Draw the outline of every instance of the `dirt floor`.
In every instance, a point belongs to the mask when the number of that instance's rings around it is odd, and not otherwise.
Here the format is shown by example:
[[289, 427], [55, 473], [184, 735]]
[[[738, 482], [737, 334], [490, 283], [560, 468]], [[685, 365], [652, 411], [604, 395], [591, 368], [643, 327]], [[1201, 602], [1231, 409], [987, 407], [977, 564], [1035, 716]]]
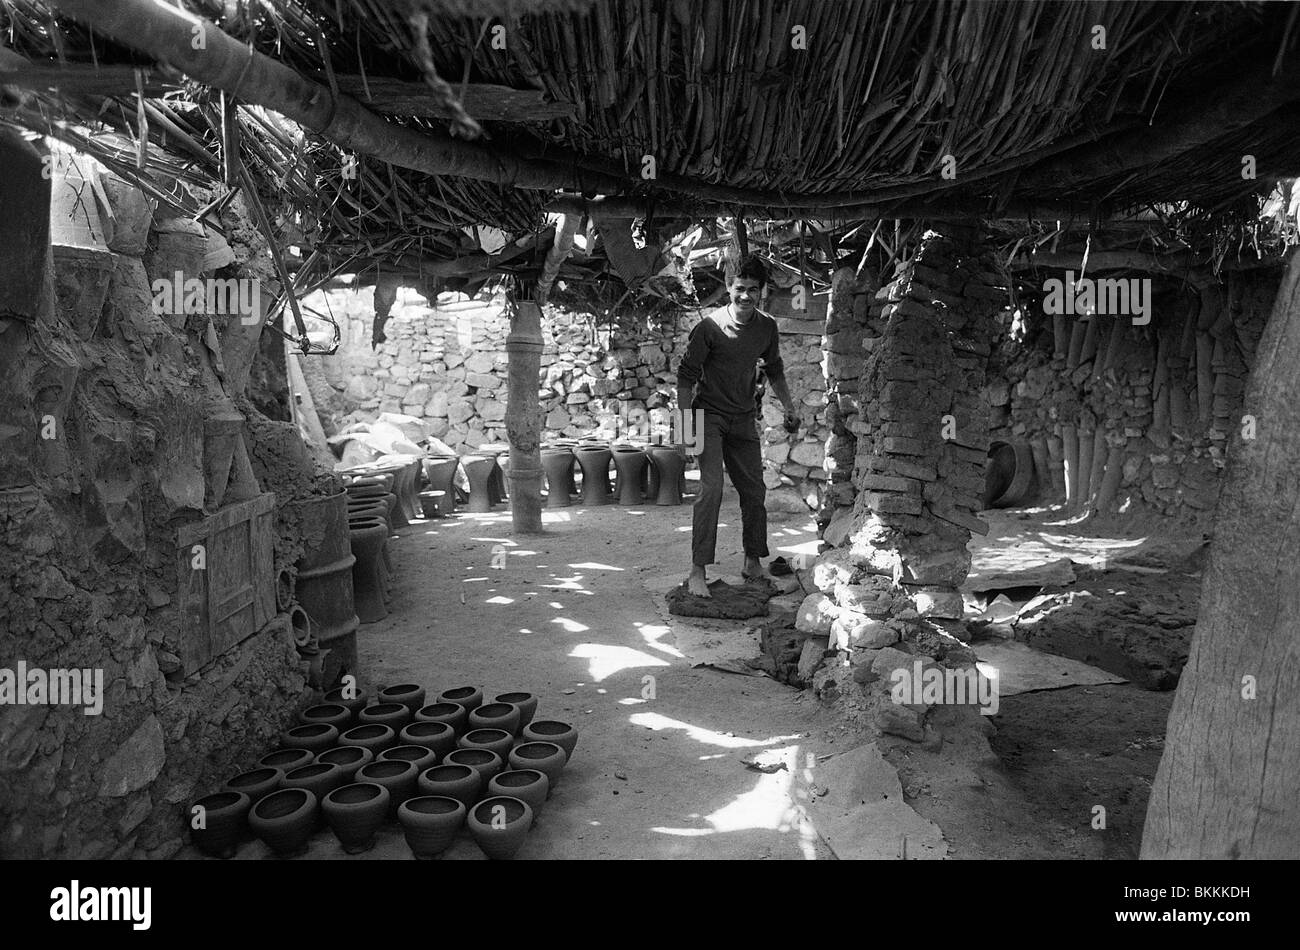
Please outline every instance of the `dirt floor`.
[[[545, 535], [512, 541], [507, 511], [420, 522], [396, 532], [391, 549], [396, 569], [391, 616], [361, 629], [358, 639], [364, 686], [417, 681], [434, 692], [464, 684], [482, 685], [487, 695], [523, 689], [541, 696], [538, 716], [570, 721], [581, 731], [576, 753], [519, 856], [524, 859], [644, 858], [821, 859], [851, 856], [981, 858], [1136, 858], [1148, 791], [1158, 760], [1172, 692], [1150, 692], [1131, 685], [1089, 685], [1004, 696], [989, 749], [973, 757], [951, 748], [929, 753], [904, 740], [857, 734], [807, 693], [762, 677], [692, 663], [758, 654], [751, 622], [714, 620], [702, 628], [666, 614], [662, 591], [687, 568], [691, 507], [683, 507], [575, 508], [545, 511]], [[1021, 564], [1068, 555], [1083, 564], [1136, 542], [1054, 524], [1046, 511], [1029, 518], [991, 512], [996, 529], [975, 545], [977, 564], [1008, 559]], [[810, 517], [772, 514], [770, 526], [772, 556], [815, 552], [815, 528]], [[741, 567], [738, 505], [730, 490], [724, 499], [716, 576], [735, 576]], [[397, 828], [389, 826], [363, 859], [411, 858]], [[345, 857], [331, 833], [314, 837], [309, 858]], [[483, 859], [467, 834], [445, 856], [451, 859]], [[875, 792], [860, 792], [847, 768], [878, 772]], [[240, 850], [239, 858], [265, 858], [266, 848], [258, 841]], [[886, 811], [854, 812], [872, 797], [890, 802]], [[1033, 538], [1046, 533], [1055, 540], [1035, 554]], [[861, 802], [834, 803], [850, 785]], [[1105, 808], [1105, 829], [1093, 829], [1097, 805]], [[861, 765], [864, 749], [876, 765]]]

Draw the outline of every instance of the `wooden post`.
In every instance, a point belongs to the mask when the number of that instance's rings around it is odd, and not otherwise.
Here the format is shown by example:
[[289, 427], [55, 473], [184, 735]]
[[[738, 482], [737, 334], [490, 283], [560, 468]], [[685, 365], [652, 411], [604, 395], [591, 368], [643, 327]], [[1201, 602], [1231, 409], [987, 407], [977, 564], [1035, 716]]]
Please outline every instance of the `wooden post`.
[[1094, 509], [1101, 514], [1107, 512], [1113, 504], [1120, 484], [1124, 460], [1126, 456], [1124, 448], [1111, 446], [1105, 461], [1105, 469], [1096, 498]]
[[1083, 499], [1084, 505], [1090, 512], [1096, 510], [1095, 500], [1101, 489], [1104, 468], [1108, 449], [1105, 430], [1098, 428], [1094, 434], [1092, 457], [1090, 461], [1090, 470], [1088, 474], [1088, 489]]
[[540, 360], [544, 345], [541, 324], [541, 307], [534, 301], [508, 299], [511, 329], [505, 344], [508, 361], [508, 386], [505, 418], [507, 435], [510, 446], [509, 493], [513, 529], [516, 534], [537, 534], [542, 532], [541, 466], [540, 455], [541, 414], [538, 393]]
[[1078, 433], [1077, 466], [1078, 477], [1073, 498], [1073, 507], [1086, 511], [1090, 492], [1090, 480], [1092, 468], [1092, 459], [1094, 448], [1094, 440], [1101, 433], [1092, 431]]

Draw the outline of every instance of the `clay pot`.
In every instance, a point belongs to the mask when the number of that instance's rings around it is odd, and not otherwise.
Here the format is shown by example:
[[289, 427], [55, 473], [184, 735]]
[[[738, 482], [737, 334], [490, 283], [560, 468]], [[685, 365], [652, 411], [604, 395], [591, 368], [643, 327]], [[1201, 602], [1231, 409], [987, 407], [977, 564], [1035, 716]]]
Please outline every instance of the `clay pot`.
[[468, 711], [472, 711], [483, 703], [483, 691], [480, 687], [466, 686], [450, 689], [440, 694], [437, 698], [439, 703], [458, 703]]
[[386, 725], [393, 729], [395, 733], [411, 721], [413, 714], [411, 710], [401, 703], [391, 702], [385, 702], [372, 705], [362, 710], [358, 715], [358, 724], [369, 724], [373, 723]]
[[518, 798], [505, 796], [497, 796], [485, 799], [468, 811], [467, 822], [471, 835], [489, 859], [503, 860], [513, 857], [521, 847], [533, 820], [532, 810], [528, 804]]
[[[245, 826], [252, 802], [247, 793], [232, 791], [222, 791], [201, 798], [194, 802], [188, 814], [191, 840], [202, 852], [211, 856], [226, 859], [234, 855], [238, 841]], [[197, 816], [194, 808], [202, 808], [203, 828], [192, 827]]]
[[418, 774], [438, 764], [439, 757], [437, 753], [425, 746], [408, 744], [392, 747], [380, 753], [377, 761], [408, 761], [415, 764]]
[[286, 773], [282, 784], [284, 788], [303, 788], [313, 793], [319, 801], [332, 791], [347, 783], [347, 778], [341, 766], [328, 763], [314, 763]]
[[444, 796], [420, 796], [409, 799], [399, 807], [398, 818], [408, 845], [417, 859], [432, 859], [447, 850], [454, 841], [457, 833], [464, 823], [468, 808], [462, 801]]
[[481, 777], [484, 789], [493, 776], [505, 769], [505, 763], [501, 756], [495, 752], [481, 748], [460, 748], [448, 754], [444, 759], [444, 765], [466, 765], [476, 770]]
[[567, 761], [564, 751], [556, 742], [525, 742], [509, 752], [508, 761], [511, 769], [536, 769], [546, 774], [549, 782], [548, 797], [558, 784], [560, 775]]
[[285, 748], [305, 749], [314, 753], [330, 748], [338, 744], [339, 730], [335, 726], [325, 723], [316, 723], [312, 724], [296, 726], [281, 734], [281, 745]]
[[521, 731], [521, 738], [531, 742], [551, 742], [560, 746], [566, 752], [566, 760], [571, 757], [578, 737], [577, 731], [569, 724], [551, 720], [540, 720], [531, 723]]
[[402, 744], [422, 746], [433, 751], [438, 759], [456, 747], [456, 736], [452, 727], [445, 722], [427, 721], [416, 721], [407, 726], [399, 733], [399, 739]]
[[495, 702], [482, 705], [469, 713], [468, 722], [471, 730], [488, 729], [498, 729], [508, 732], [511, 736], [518, 735], [521, 723], [521, 710], [512, 703], [502, 702]]
[[399, 684], [382, 688], [377, 694], [377, 702], [382, 704], [399, 703], [407, 707], [413, 714], [423, 706], [426, 694], [425, 688], [415, 684]]
[[262, 840], [280, 857], [291, 857], [305, 852], [308, 841], [316, 825], [318, 801], [313, 793], [303, 788], [290, 788], [275, 792], [253, 805], [249, 813], [248, 823], [256, 836]]
[[506, 770], [494, 776], [488, 784], [487, 795], [514, 797], [526, 802], [532, 809], [534, 821], [539, 817], [543, 804], [549, 796], [550, 784], [547, 775], [538, 769], [529, 768]]
[[390, 791], [377, 783], [364, 782], [341, 786], [328, 793], [322, 801], [321, 808], [327, 822], [338, 838], [345, 852], [349, 854], [363, 853], [373, 847], [375, 834], [390, 812]]
[[278, 768], [261, 767], [235, 776], [228, 780], [223, 787], [223, 791], [241, 792], [247, 795], [254, 806], [263, 798], [278, 790], [284, 778], [285, 772]]
[[478, 800], [485, 786], [485, 782], [480, 772], [471, 766], [463, 764], [445, 764], [427, 770], [418, 776], [417, 787], [421, 795], [450, 797], [461, 802], [468, 808]]
[[339, 738], [339, 746], [357, 746], [371, 750], [375, 755], [396, 743], [396, 734], [390, 726], [374, 723], [357, 726], [343, 733]]
[[456, 742], [460, 749], [486, 749], [496, 753], [504, 759], [509, 752], [513, 744], [513, 735], [504, 729], [488, 728], [470, 730]]
[[462, 704], [451, 702], [440, 702], [423, 707], [417, 711], [414, 717], [416, 721], [444, 722], [452, 728], [456, 737], [462, 734], [468, 729], [468, 711]]
[[444, 492], [439, 490], [427, 490], [419, 493], [421, 508], [424, 518], [430, 520], [442, 517], [443, 498]]
[[341, 731], [351, 726], [354, 716], [353, 711], [341, 704], [327, 703], [312, 706], [299, 713], [299, 722], [305, 725], [316, 724], [329, 724]]
[[538, 705], [538, 697], [533, 694], [525, 692], [509, 692], [497, 695], [494, 699], [494, 703], [506, 703], [518, 706], [520, 711], [520, 729], [526, 727], [534, 718]]
[[416, 794], [419, 771], [413, 762], [396, 760], [377, 760], [359, 769], [357, 775], [357, 782], [372, 782], [384, 786], [390, 792], [389, 816], [395, 816], [398, 808], [402, 802]]
[[[355, 716], [369, 704], [369, 697], [364, 691], [358, 690], [353, 687], [340, 687], [326, 692], [323, 698], [324, 703], [343, 705]], [[355, 695], [350, 698], [345, 697], [345, 691], [355, 691]]]
[[276, 768], [286, 773], [296, 768], [311, 764], [316, 760], [316, 753], [306, 749], [295, 748], [274, 751], [263, 756], [258, 761], [258, 767]]
[[315, 759], [315, 763], [337, 765], [342, 771], [348, 785], [354, 782], [356, 773], [360, 768], [374, 760], [376, 753], [369, 748], [358, 746], [337, 746], [318, 754]]

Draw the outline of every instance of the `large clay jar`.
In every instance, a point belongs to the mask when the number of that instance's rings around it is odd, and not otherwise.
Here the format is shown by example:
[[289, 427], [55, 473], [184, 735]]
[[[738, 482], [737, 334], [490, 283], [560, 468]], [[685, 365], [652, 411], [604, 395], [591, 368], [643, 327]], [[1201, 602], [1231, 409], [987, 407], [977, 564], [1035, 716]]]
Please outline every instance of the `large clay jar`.
[[483, 703], [483, 692], [480, 687], [464, 686], [445, 691], [437, 697], [439, 703], [456, 703], [464, 707], [468, 713]]
[[258, 760], [258, 767], [274, 768], [286, 773], [296, 768], [311, 764], [316, 758], [316, 754], [309, 750], [300, 748], [291, 748], [274, 751], [263, 756]]
[[314, 763], [286, 773], [282, 784], [284, 788], [302, 788], [314, 793], [318, 802], [330, 792], [347, 783], [347, 778], [343, 770], [337, 765], [326, 763]]
[[539, 817], [544, 803], [549, 796], [549, 780], [545, 773], [535, 768], [506, 770], [494, 776], [488, 784], [487, 795], [516, 797], [525, 802], [532, 808], [534, 821]]
[[282, 858], [290, 858], [307, 851], [307, 843], [316, 827], [316, 817], [320, 806], [315, 795], [303, 788], [286, 788], [265, 797], [248, 812], [248, 825], [258, 837], [265, 841], [269, 848]]
[[377, 695], [377, 702], [383, 704], [398, 703], [407, 707], [413, 714], [423, 706], [426, 694], [425, 688], [416, 684], [399, 684], [386, 687], [380, 690]]
[[455, 512], [455, 501], [454, 479], [459, 463], [459, 458], [426, 458], [423, 462], [425, 474], [430, 490], [442, 492], [439, 509], [441, 515], [447, 516]]
[[389, 702], [381, 702], [363, 709], [358, 715], [358, 724], [380, 724], [388, 726], [397, 732], [411, 721], [413, 716], [413, 711], [401, 703]]
[[[233, 791], [222, 791], [201, 798], [194, 802], [188, 814], [191, 840], [203, 853], [223, 859], [232, 857], [244, 828], [252, 803], [248, 795]], [[203, 828], [193, 827], [201, 813]]]
[[343, 704], [326, 703], [309, 707], [299, 714], [299, 720], [302, 725], [323, 724], [331, 725], [340, 731], [350, 727], [354, 718], [354, 713]]
[[246, 793], [254, 806], [263, 798], [278, 790], [281, 786], [285, 773], [278, 768], [261, 767], [232, 777], [225, 783], [223, 790]]
[[521, 731], [521, 738], [530, 741], [552, 742], [558, 745], [565, 751], [566, 760], [571, 757], [578, 737], [577, 731], [570, 725], [562, 722], [550, 720], [539, 720], [531, 723]]
[[564, 750], [557, 744], [550, 742], [526, 742], [511, 750], [508, 756], [508, 763], [512, 769], [536, 769], [546, 774], [549, 782], [548, 794], [554, 791], [567, 760]]
[[328, 793], [322, 801], [321, 808], [327, 822], [338, 838], [345, 852], [355, 854], [367, 851], [373, 847], [375, 834], [390, 812], [390, 794], [387, 788], [375, 783], [361, 782], [342, 786]]
[[586, 506], [607, 505], [613, 503], [609, 480], [609, 466], [612, 456], [610, 449], [604, 445], [587, 445], [578, 447], [575, 451], [575, 456], [582, 473], [582, 504]]
[[468, 711], [462, 704], [451, 702], [439, 702], [423, 707], [417, 711], [414, 717], [416, 721], [441, 722], [450, 726], [457, 737], [462, 734], [468, 729]]
[[353, 569], [354, 607], [361, 623], [374, 623], [387, 617], [387, 609], [384, 599], [385, 580], [382, 574], [382, 551], [387, 542], [389, 531], [384, 524], [367, 521], [349, 521], [351, 551], [355, 559]]
[[521, 710], [512, 703], [502, 702], [486, 703], [470, 712], [468, 720], [471, 730], [484, 729], [499, 729], [516, 736], [521, 726]]
[[648, 459], [643, 450], [632, 446], [614, 446], [613, 451], [613, 459], [616, 470], [616, 495], [619, 504], [636, 506], [643, 503], [643, 487], [646, 480], [645, 471], [648, 465]]
[[541, 462], [546, 475], [547, 491], [547, 508], [569, 507], [571, 503], [570, 494], [573, 484], [573, 474], [574, 456], [569, 448], [543, 448], [540, 453]]
[[391, 727], [380, 724], [365, 724], [351, 729], [341, 735], [339, 739], [339, 745], [346, 746], [357, 746], [371, 750], [375, 755], [396, 743], [396, 734]]
[[355, 716], [370, 703], [368, 695], [363, 691], [353, 687], [338, 687], [326, 693], [323, 698], [324, 703], [343, 705]]
[[495, 456], [475, 455], [466, 455], [461, 457], [460, 462], [470, 486], [468, 511], [472, 513], [486, 513], [492, 510], [494, 494], [491, 483], [498, 466]]
[[437, 753], [425, 746], [408, 744], [392, 747], [380, 753], [378, 761], [409, 761], [416, 765], [418, 774], [438, 764], [439, 757]]
[[469, 829], [476, 842], [489, 859], [502, 860], [512, 858], [522, 846], [533, 819], [532, 810], [528, 804], [518, 798], [503, 796], [498, 796], [485, 799], [469, 810], [467, 821]]
[[520, 711], [520, 730], [532, 721], [538, 707], [538, 697], [531, 693], [519, 691], [521, 692], [510, 692], [497, 695], [494, 699], [494, 703], [507, 703], [517, 705]]
[[454, 798], [443, 796], [420, 796], [409, 799], [401, 805], [398, 811], [398, 819], [402, 826], [405, 839], [416, 859], [432, 859], [446, 851], [453, 843], [457, 833], [464, 823], [468, 808], [464, 803]]
[[486, 784], [480, 772], [471, 766], [460, 764], [445, 764], [428, 769], [417, 777], [417, 789], [422, 795], [451, 797], [462, 802], [468, 808], [478, 801]]
[[484, 789], [493, 776], [505, 769], [505, 763], [502, 757], [495, 752], [480, 748], [461, 748], [447, 754], [443, 761], [443, 765], [466, 765], [474, 769], [480, 774]]
[[323, 723], [296, 726], [281, 734], [281, 745], [285, 748], [305, 749], [314, 753], [330, 748], [337, 744], [340, 733], [335, 726]]
[[363, 766], [374, 760], [376, 753], [370, 749], [359, 746], [338, 746], [318, 754], [315, 759], [316, 763], [335, 765], [341, 769], [347, 783], [354, 783], [356, 772]]
[[417, 793], [417, 780], [419, 773], [414, 763], [409, 761], [387, 760], [377, 760], [357, 770], [357, 782], [372, 782], [383, 786], [388, 789], [391, 797], [389, 810], [390, 816], [395, 816], [401, 803]]
[[469, 731], [458, 739], [457, 744], [460, 749], [486, 749], [496, 753], [504, 759], [514, 743], [514, 738], [512, 734], [504, 729], [482, 728]]
[[686, 461], [680, 449], [674, 446], [652, 446], [645, 451], [655, 471], [655, 482], [658, 490], [655, 500], [656, 504], [662, 506], [682, 505], [682, 487]]
[[416, 721], [403, 728], [399, 735], [400, 742], [404, 744], [422, 746], [432, 751], [438, 759], [456, 747], [456, 736], [452, 727], [445, 722], [427, 721]]

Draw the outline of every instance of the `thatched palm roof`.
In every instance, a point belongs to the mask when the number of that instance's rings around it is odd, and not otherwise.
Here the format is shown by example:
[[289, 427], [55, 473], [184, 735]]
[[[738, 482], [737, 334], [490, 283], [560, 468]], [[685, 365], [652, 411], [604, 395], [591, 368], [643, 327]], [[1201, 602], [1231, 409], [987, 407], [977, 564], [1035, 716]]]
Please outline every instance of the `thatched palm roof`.
[[[829, 220], [986, 214], [1103, 215], [1173, 201], [1192, 211], [1231, 209], [1295, 172], [1300, 68], [1294, 4], [1231, 3], [753, 0], [184, 0], [184, 7], [320, 88], [301, 109], [306, 135], [246, 108], [231, 120], [244, 132], [234, 141], [268, 197], [322, 227], [312, 242], [332, 270], [366, 261], [448, 260], [471, 251], [461, 229], [472, 222], [516, 235], [542, 228], [545, 206], [664, 218], [736, 214]], [[131, 66], [155, 66], [153, 38], [87, 0], [4, 0], [0, 21], [10, 46], [49, 78], [18, 77], [25, 85], [58, 84], [63, 107], [132, 135], [141, 109], [134, 94], [170, 96], [154, 103], [190, 141], [167, 145], [177, 155], [207, 151], [194, 168], [219, 178], [221, 145], [232, 140], [215, 94], [151, 69], [144, 89]], [[245, 67], [234, 102], [281, 104], [287, 93], [248, 81]], [[392, 143], [362, 127], [370, 114], [386, 119]], [[330, 140], [367, 146], [355, 165]], [[104, 7], [145, 8], [151, 0], [122, 0]], [[1257, 178], [1241, 176], [1245, 155], [1253, 156]], [[208, 62], [177, 63], [193, 74]]]

